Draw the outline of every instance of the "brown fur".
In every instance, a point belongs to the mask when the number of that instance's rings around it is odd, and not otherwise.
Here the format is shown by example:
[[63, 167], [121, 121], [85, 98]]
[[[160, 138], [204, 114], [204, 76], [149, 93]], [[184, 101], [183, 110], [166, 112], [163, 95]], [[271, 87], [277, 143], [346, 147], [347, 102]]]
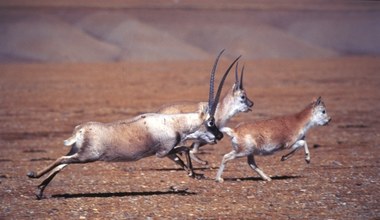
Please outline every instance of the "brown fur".
[[233, 151], [225, 155], [216, 177], [216, 181], [224, 181], [221, 177], [226, 163], [233, 159], [246, 156], [248, 159], [248, 164], [265, 180], [272, 180], [262, 172], [257, 166], [254, 159], [254, 155], [269, 155], [281, 150], [288, 149], [292, 149], [292, 151], [282, 157], [282, 160], [286, 160], [298, 149], [303, 146], [305, 149], [306, 161], [310, 163], [310, 154], [305, 139], [306, 132], [312, 127], [319, 125], [326, 125], [331, 119], [326, 112], [324, 104], [319, 97], [318, 99], [307, 106], [301, 111], [295, 114], [277, 117], [270, 119], [259, 121], [242, 123], [233, 129], [229, 128], [220, 129], [232, 138]]
[[259, 121], [252, 123], [243, 123], [237, 126], [234, 131], [239, 137], [243, 137], [238, 139], [237, 145], [244, 145], [244, 139], [248, 136], [252, 137], [258, 149], [262, 150], [267, 145], [273, 143], [277, 143], [276, 146], [277, 150], [280, 150], [290, 148], [295, 142], [295, 141], [303, 136], [302, 130], [308, 122], [312, 110], [311, 105], [309, 105], [299, 113], [292, 115], [281, 116], [266, 120]]

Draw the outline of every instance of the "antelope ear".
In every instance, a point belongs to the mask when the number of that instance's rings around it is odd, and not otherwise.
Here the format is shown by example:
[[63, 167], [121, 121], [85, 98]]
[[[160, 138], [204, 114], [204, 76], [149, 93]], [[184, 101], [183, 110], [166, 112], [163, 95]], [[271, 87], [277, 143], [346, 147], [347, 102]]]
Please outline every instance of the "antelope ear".
[[204, 103], [199, 103], [198, 106], [198, 113], [204, 113], [208, 112], [208, 107], [203, 104]]
[[314, 105], [317, 106], [321, 104], [322, 100], [321, 101], [321, 96], [320, 96], [314, 101]]
[[239, 86], [237, 85], [239, 84], [234, 83], [232, 89], [232, 93], [233, 93], [237, 91], [238, 91]]

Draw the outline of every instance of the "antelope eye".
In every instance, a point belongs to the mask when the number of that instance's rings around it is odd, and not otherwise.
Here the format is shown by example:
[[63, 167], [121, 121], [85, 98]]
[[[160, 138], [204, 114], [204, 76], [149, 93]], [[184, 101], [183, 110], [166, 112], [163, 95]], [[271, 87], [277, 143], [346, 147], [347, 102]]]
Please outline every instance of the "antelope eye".
[[241, 99], [245, 99], [246, 98], [243, 94], [241, 97]]
[[213, 127], [215, 125], [214, 121], [208, 121], [207, 124], [208, 127]]
[[325, 114], [327, 112], [324, 110], [323, 109], [322, 114]]

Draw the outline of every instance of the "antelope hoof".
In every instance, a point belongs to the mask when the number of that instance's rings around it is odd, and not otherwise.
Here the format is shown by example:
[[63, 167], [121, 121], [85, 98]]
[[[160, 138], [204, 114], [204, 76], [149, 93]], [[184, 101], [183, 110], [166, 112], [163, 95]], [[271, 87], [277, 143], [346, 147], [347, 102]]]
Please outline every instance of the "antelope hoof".
[[43, 195], [40, 195], [38, 192], [36, 195], [36, 199], [39, 200], [43, 199]]
[[206, 161], [200, 160], [200, 164], [204, 165], [208, 165], [208, 161]]
[[269, 182], [273, 180], [269, 177], [267, 176], [264, 177], [262, 177], [264, 181], [265, 181]]
[[224, 181], [224, 179], [220, 177], [218, 179], [217, 177], [215, 181], [221, 183], [225, 182]]
[[43, 199], [44, 198], [43, 193], [44, 192], [40, 190], [42, 189], [38, 189], [37, 193], [34, 195], [36, 195], [36, 199], [39, 200]]
[[194, 174], [190, 175], [191, 177], [198, 180], [202, 179], [206, 179], [205, 178], [204, 174], [198, 173], [192, 173]]
[[309, 164], [311, 160], [310, 155], [311, 154], [307, 153], [305, 155], [305, 161]]
[[36, 175], [37, 174], [33, 171], [29, 171], [27, 174], [28, 177], [31, 178], [37, 178]]
[[281, 159], [281, 161], [285, 161], [287, 158], [284, 156], [282, 156]]
[[37, 188], [37, 193], [35, 194], [37, 199], [37, 200], [41, 200], [41, 199], [45, 198], [43, 195], [44, 190], [46, 186], [47, 185], [40, 184]]
[[196, 174], [195, 177], [197, 180], [204, 179], [205, 179], [205, 178], [204, 174]]

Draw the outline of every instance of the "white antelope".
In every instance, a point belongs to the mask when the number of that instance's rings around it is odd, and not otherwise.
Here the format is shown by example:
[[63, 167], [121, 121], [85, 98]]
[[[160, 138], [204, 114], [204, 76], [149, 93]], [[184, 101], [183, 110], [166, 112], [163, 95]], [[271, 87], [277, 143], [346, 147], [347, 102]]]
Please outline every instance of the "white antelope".
[[226, 133], [231, 139], [233, 150], [224, 156], [216, 177], [216, 181], [223, 182], [223, 178], [221, 176], [227, 162], [236, 158], [247, 157], [249, 166], [260, 175], [261, 178], [267, 181], [271, 181], [271, 178], [266, 175], [256, 164], [254, 159], [254, 155], [270, 155], [278, 151], [286, 149], [291, 149], [291, 152], [283, 156], [281, 160], [283, 161], [303, 146], [305, 151], [305, 159], [308, 164], [310, 161], [310, 153], [305, 138], [306, 133], [311, 127], [326, 125], [330, 122], [331, 118], [327, 115], [326, 108], [320, 97], [298, 113], [290, 115], [277, 117], [271, 119], [248, 123], [242, 123], [233, 129], [226, 127], [219, 130]]
[[[215, 115], [215, 121], [216, 125], [219, 129], [225, 126], [226, 124], [232, 117], [241, 112], [246, 112], [251, 111], [251, 107], [253, 106], [253, 102], [249, 99], [246, 92], [243, 87], [243, 79], [244, 65], [241, 71], [241, 76], [239, 81], [238, 70], [238, 64], [237, 62], [235, 72], [235, 82], [232, 87], [228, 90], [218, 104], [216, 108]], [[207, 107], [208, 103], [206, 102], [195, 103], [191, 102], [187, 102], [185, 103], [178, 103], [170, 105], [165, 106], [159, 109], [158, 113], [168, 114], [185, 113], [195, 112], [200, 106]], [[200, 147], [205, 145], [209, 143], [207, 143], [201, 139], [198, 139], [193, 141], [191, 145], [190, 155], [193, 160], [206, 166], [207, 161], [203, 161], [195, 155], [198, 151]], [[175, 161], [184, 168], [182, 163], [179, 158], [174, 155], [170, 155], [169, 158]], [[219, 87], [217, 93], [216, 97], [219, 97], [222, 89], [223, 88]], [[222, 77], [221, 84], [225, 81], [227, 74]]]
[[75, 127], [72, 137], [64, 141], [65, 146], [71, 146], [70, 152], [65, 156], [60, 157], [46, 168], [38, 172], [31, 171], [26, 175], [31, 178], [39, 178], [50, 171], [50, 173], [42, 182], [38, 187], [37, 198], [40, 199], [43, 197], [43, 191], [54, 177], [65, 167], [69, 164], [76, 163], [86, 163], [98, 161], [116, 162], [119, 161], [136, 161], [142, 158], [155, 155], [160, 158], [181, 152], [185, 152], [187, 156], [190, 176], [194, 176], [187, 147], [175, 147], [188, 139], [201, 139], [212, 144], [224, 136], [215, 125], [214, 113], [219, 99], [213, 99], [213, 88], [215, 71], [212, 71], [210, 81], [209, 105], [212, 108], [200, 108], [198, 112], [194, 113], [178, 114], [165, 114], [149, 113], [137, 116], [131, 119], [108, 123], [90, 122], [79, 125]]

